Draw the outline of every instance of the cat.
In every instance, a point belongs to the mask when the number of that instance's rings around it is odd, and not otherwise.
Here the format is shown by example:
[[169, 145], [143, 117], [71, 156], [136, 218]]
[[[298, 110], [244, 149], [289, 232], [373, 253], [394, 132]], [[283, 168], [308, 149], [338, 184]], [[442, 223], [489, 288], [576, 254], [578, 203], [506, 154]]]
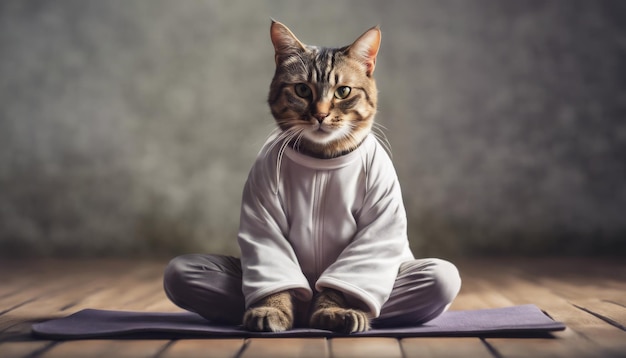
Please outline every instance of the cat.
[[164, 288], [167, 295], [178, 306], [197, 313], [212, 323], [239, 324], [250, 331], [279, 332], [298, 327], [310, 327], [349, 334], [366, 331], [371, 327], [396, 327], [421, 324], [435, 318], [448, 309], [461, 288], [461, 279], [457, 268], [450, 262], [434, 258], [415, 258], [409, 246], [406, 214], [399, 182], [385, 138], [376, 135], [377, 128], [374, 119], [377, 107], [376, 84], [373, 77], [381, 38], [379, 27], [371, 28], [348, 46], [331, 49], [304, 45], [283, 24], [272, 22], [270, 34], [275, 51], [276, 71], [270, 87], [268, 102], [277, 127], [259, 153], [249, 173], [242, 194], [239, 231], [237, 237], [241, 258], [211, 254], [181, 255], [171, 260], [164, 272]]
[[[382, 34], [378, 26], [369, 29], [350, 45], [339, 48], [324, 48], [302, 44], [285, 25], [273, 20], [270, 33], [275, 52], [276, 71], [270, 86], [268, 102], [273, 116], [280, 131], [273, 140], [272, 146], [281, 146], [280, 157], [287, 148], [312, 158], [323, 160], [331, 160], [351, 153], [360, 146], [372, 131], [377, 105], [377, 89], [373, 75]], [[346, 333], [362, 332], [370, 329], [370, 313], [361, 305], [349, 303], [350, 298], [336, 288], [325, 287], [314, 298], [308, 323], [310, 327]], [[290, 290], [284, 290], [262, 298], [251, 305], [244, 314], [243, 324], [248, 330], [277, 332], [291, 329], [294, 325], [294, 306], [295, 294]]]

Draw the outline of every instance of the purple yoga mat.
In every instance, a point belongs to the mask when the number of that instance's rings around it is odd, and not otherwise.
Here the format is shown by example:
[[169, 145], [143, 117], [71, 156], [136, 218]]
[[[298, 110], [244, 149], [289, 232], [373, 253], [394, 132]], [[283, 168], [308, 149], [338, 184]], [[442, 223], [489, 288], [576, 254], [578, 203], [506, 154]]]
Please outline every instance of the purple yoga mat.
[[[34, 324], [31, 330], [36, 337], [52, 339], [71, 339], [124, 337], [133, 336], [167, 338], [173, 338], [265, 337], [332, 337], [341, 335], [329, 331], [313, 329], [296, 329], [279, 333], [267, 333], [249, 332], [238, 326], [215, 325], [193, 313], [184, 312], [176, 313], [116, 311], [85, 309], [67, 317]], [[350, 335], [365, 337], [405, 337], [434, 336], [537, 335], [565, 329], [565, 325], [550, 318], [534, 305], [522, 305], [510, 307], [478, 310], [449, 311], [434, 320], [422, 325], [398, 328], [377, 328], [366, 332]]]

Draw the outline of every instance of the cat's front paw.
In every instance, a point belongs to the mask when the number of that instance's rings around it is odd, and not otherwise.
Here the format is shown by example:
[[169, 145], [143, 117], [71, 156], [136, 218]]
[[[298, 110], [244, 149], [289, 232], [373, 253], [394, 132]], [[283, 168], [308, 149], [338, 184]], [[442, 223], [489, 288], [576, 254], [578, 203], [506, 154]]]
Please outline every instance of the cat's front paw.
[[347, 334], [366, 331], [370, 329], [369, 320], [369, 316], [363, 311], [359, 309], [350, 307], [347, 302], [346, 297], [340, 291], [326, 288], [317, 296], [315, 304], [315, 309], [310, 319], [310, 327], [315, 328], [329, 330], [336, 332], [348, 333]]
[[243, 326], [250, 331], [265, 332], [281, 332], [293, 328], [293, 307], [291, 295], [289, 291], [283, 291], [278, 293], [273, 294], [262, 299], [247, 310], [244, 315], [243, 320]]
[[292, 319], [281, 310], [274, 307], [262, 306], [248, 309], [244, 315], [243, 324], [245, 328], [251, 331], [264, 332], [280, 332], [288, 330], [292, 328]]
[[312, 314], [310, 322], [310, 327], [315, 328], [329, 330], [336, 332], [347, 333], [347, 334], [366, 331], [370, 329], [369, 318], [365, 312], [357, 309], [347, 309], [336, 307], [329, 308], [323, 308], [319, 309]]

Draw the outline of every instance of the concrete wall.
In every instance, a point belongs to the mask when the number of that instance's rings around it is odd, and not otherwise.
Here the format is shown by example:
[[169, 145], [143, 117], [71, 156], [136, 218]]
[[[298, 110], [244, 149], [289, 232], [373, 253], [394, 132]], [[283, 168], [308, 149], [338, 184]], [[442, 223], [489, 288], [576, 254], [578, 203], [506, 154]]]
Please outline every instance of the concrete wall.
[[170, 255], [192, 251], [237, 253], [235, 241], [241, 190], [249, 168], [273, 123], [265, 101], [274, 63], [268, 32], [271, 16], [287, 24], [305, 42], [322, 45], [346, 45], [375, 23], [382, 26], [383, 38], [376, 74], [380, 91], [378, 122], [386, 126], [408, 211], [413, 250], [419, 255], [626, 253], [626, 5], [623, 1], [441, 1], [240, 1], [100, 0], [52, 1], [9, 0], [0, 2], [0, 257], [27, 256]]

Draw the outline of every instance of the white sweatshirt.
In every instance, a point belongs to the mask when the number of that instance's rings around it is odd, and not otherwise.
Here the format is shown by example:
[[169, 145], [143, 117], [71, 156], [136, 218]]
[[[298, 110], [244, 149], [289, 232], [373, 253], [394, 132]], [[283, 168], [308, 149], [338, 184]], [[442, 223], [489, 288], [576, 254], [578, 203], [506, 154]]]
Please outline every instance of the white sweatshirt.
[[272, 293], [290, 289], [303, 301], [311, 301], [313, 289], [332, 288], [343, 292], [350, 301], [377, 318], [394, 285], [400, 264], [414, 258], [409, 248], [406, 230], [406, 216], [400, 188], [392, 162], [380, 143], [370, 134], [358, 149], [346, 155], [332, 159], [316, 159], [287, 148], [279, 167], [277, 167], [280, 145], [271, 146], [271, 139], [265, 144], [251, 170], [243, 194], [238, 242], [240, 247], [243, 272], [243, 292], [248, 306]]

